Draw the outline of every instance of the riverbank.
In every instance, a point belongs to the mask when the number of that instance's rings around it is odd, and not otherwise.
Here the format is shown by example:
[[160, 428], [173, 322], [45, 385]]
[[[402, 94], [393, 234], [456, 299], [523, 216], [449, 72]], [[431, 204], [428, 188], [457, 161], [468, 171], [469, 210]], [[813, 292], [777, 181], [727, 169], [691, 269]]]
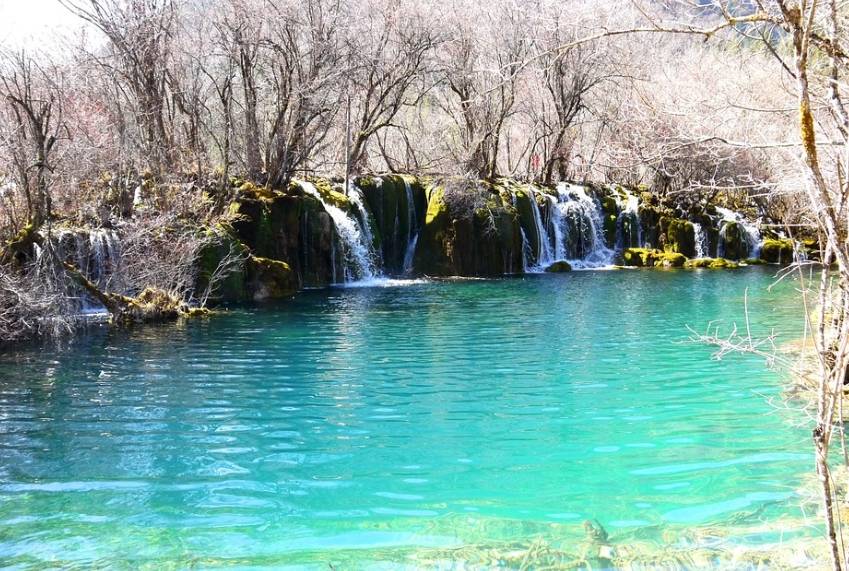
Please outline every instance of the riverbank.
[[[756, 210], [736, 211], [717, 204], [675, 204], [644, 190], [562, 183], [551, 187], [505, 179], [482, 181], [453, 178], [435, 179], [401, 175], [355, 177], [347, 191], [339, 180], [316, 178], [293, 181], [286, 189], [272, 189], [234, 178], [215, 201], [227, 196], [221, 216], [194, 219], [160, 214], [161, 192], [172, 192], [149, 183], [137, 197], [130, 219], [118, 219], [101, 228], [75, 226], [69, 222], [55, 221], [6, 246], [15, 266], [25, 273], [17, 291], [44, 288], [44, 276], [52, 276], [50, 284], [69, 329], [81, 314], [107, 311], [114, 322], [131, 322], [188, 316], [209, 306], [288, 298], [303, 290], [341, 284], [365, 284], [384, 279], [428, 277], [491, 277], [626, 266], [670, 268], [734, 269], [740, 265], [787, 262], [815, 254], [810, 244], [796, 243], [761, 225]], [[50, 310], [18, 320], [29, 324], [50, 322]], [[24, 310], [26, 303], [9, 294], [7, 303]]]

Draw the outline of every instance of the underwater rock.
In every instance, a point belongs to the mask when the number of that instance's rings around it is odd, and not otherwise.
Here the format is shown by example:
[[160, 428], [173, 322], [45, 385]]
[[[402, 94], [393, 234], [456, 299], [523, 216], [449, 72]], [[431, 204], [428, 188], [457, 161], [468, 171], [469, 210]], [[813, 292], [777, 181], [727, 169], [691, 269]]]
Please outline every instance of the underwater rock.
[[545, 272], [552, 273], [563, 273], [572, 271], [572, 266], [566, 261], [557, 261], [545, 268]]

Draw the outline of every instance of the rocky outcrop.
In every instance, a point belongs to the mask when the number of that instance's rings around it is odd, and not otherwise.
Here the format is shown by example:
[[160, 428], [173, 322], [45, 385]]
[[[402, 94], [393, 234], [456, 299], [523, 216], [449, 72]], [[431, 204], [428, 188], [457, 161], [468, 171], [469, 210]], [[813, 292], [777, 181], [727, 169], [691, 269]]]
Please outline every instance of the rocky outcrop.
[[794, 244], [792, 240], [786, 239], [765, 239], [761, 248], [761, 258], [767, 262], [783, 264], [788, 264], [792, 262], [794, 258]]
[[[416, 274], [438, 276], [493, 276], [523, 272], [523, 241], [519, 210], [509, 199], [509, 194], [494, 187], [486, 192], [481, 206], [469, 209], [466, 204], [452, 203], [443, 186], [433, 186], [428, 191], [428, 207], [414, 257], [414, 266]], [[530, 212], [529, 199], [526, 195], [522, 200]]]

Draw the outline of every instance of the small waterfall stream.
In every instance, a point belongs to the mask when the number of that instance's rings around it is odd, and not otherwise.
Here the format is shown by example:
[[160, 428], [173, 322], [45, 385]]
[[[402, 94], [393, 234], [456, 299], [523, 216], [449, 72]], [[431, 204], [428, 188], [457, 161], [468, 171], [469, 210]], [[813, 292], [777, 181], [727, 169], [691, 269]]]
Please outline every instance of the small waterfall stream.
[[380, 273], [372, 250], [373, 238], [369, 222], [368, 213], [363, 204], [360, 190], [352, 186], [349, 198], [359, 216], [350, 215], [340, 208], [326, 201], [322, 195], [312, 183], [305, 181], [296, 181], [305, 193], [319, 200], [335, 225], [336, 232], [341, 242], [341, 247], [345, 260], [345, 282], [349, 282], [375, 279]]
[[[544, 193], [532, 187], [527, 187], [535, 232], [539, 239], [535, 249], [528, 238], [526, 229], [522, 228], [524, 271], [533, 273], [542, 271], [556, 261], [568, 261], [574, 268], [583, 269], [604, 267], [612, 264], [614, 251], [606, 247], [603, 230], [603, 214], [600, 202], [592, 197], [584, 186], [561, 183], [557, 188], [557, 196]], [[541, 195], [548, 202], [544, 218], [536, 199]], [[635, 199], [634, 206], [635, 213], [637, 204]]]
[[[60, 229], [44, 235], [44, 240], [49, 240], [59, 259], [73, 264], [81, 274], [102, 289], [114, 289], [108, 287], [111, 280], [115, 279], [117, 271], [121, 263], [122, 250], [120, 236], [112, 229]], [[80, 312], [85, 315], [94, 315], [104, 313], [106, 309], [82, 289], [77, 293], [80, 306]], [[35, 246], [34, 253], [37, 258], [41, 256], [43, 251], [41, 247]]]
[[537, 244], [537, 250], [534, 254], [534, 269], [538, 270], [542, 270], [555, 261], [548, 229], [548, 225], [544, 224], [537, 200], [538, 191], [529, 185], [527, 188], [531, 210], [536, 228], [538, 237]]
[[603, 230], [603, 215], [601, 205], [597, 200], [588, 194], [586, 187], [572, 184], [560, 183], [557, 188], [558, 196], [557, 207], [560, 211], [562, 226], [562, 239], [565, 259], [578, 269], [605, 267], [612, 264], [614, 251], [606, 247]]
[[696, 258], [704, 258], [709, 257], [709, 246], [707, 234], [700, 223], [693, 222], [695, 237]]
[[407, 246], [404, 257], [403, 264], [403, 271], [404, 275], [410, 275], [413, 271], [413, 262], [418, 241], [420, 228], [418, 228], [416, 207], [412, 188], [409, 181], [405, 179], [404, 181], [407, 205], [407, 215], [408, 219], [407, 228]]
[[619, 209], [619, 213], [616, 220], [616, 233], [615, 242], [616, 250], [620, 252], [627, 248], [641, 247], [643, 243], [642, 232], [639, 216], [639, 197], [625, 190], [625, 197], [616, 195], [616, 202]]

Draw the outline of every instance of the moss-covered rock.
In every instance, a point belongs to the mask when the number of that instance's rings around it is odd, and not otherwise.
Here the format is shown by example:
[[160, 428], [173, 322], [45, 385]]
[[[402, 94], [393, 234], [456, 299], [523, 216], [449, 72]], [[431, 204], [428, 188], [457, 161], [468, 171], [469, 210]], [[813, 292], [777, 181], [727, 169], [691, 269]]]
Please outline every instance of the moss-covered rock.
[[763, 241], [760, 256], [765, 261], [772, 263], [788, 264], [792, 262], [794, 258], [794, 244], [792, 240], [788, 239], [767, 239]]
[[735, 221], [725, 221], [720, 231], [718, 251], [719, 255], [727, 259], [734, 260], [740, 260], [749, 257], [750, 246], [748, 240], [748, 235], [744, 227], [739, 223]]
[[[335, 225], [319, 199], [304, 192], [298, 184], [292, 183], [286, 193], [275, 192], [272, 196], [263, 198], [240, 195], [229, 208], [230, 222], [235, 238], [247, 246], [253, 255], [274, 260], [286, 261], [299, 279], [299, 287], [322, 287], [334, 282], [344, 271], [344, 260], [339, 251]], [[315, 184], [320, 193], [330, 193], [329, 182]]]
[[687, 260], [685, 255], [678, 252], [663, 252], [654, 257], [654, 267], [671, 267], [678, 268], [683, 267]]
[[766, 264], [766, 261], [760, 258], [748, 258], [743, 262], [747, 265], [762, 265]]
[[375, 241], [374, 248], [381, 254], [384, 270], [387, 274], [399, 275], [403, 273], [410, 242], [420, 231], [424, 223], [427, 210], [427, 198], [424, 186], [418, 178], [401, 175], [387, 175], [379, 178], [371, 177], [360, 177], [354, 180], [361, 193], [372, 216], [371, 226]]
[[665, 252], [680, 253], [687, 257], [694, 257], [696, 252], [695, 243], [695, 230], [691, 221], [673, 218], [665, 218], [661, 220], [661, 228], [664, 228], [666, 237], [664, 247]]
[[626, 248], [621, 254], [623, 265], [637, 267], [683, 267], [687, 259], [684, 255], [676, 252], [665, 252], [657, 249], [641, 248]]
[[525, 238], [528, 242], [531, 252], [538, 252], [540, 248], [540, 244], [541, 237], [537, 229], [534, 207], [538, 208], [538, 204], [531, 202], [535, 200], [534, 193], [528, 190], [520, 188], [513, 191], [514, 201], [514, 205], [518, 213], [519, 221], [525, 234]]
[[563, 273], [572, 271], [572, 266], [566, 261], [561, 261], [554, 262], [554, 263], [545, 268], [545, 272], [552, 273]]
[[739, 267], [737, 263], [723, 258], [699, 258], [697, 259], [687, 260], [684, 265], [685, 268], [692, 269], [698, 268], [713, 269], [735, 269]]
[[603, 232], [606, 245], [608, 248], [612, 248], [616, 245], [617, 224], [619, 213], [618, 205], [614, 196], [607, 195], [601, 198], [603, 228]]
[[653, 265], [651, 262], [653, 252], [658, 252], [656, 250], [645, 248], [629, 248], [624, 250], [621, 255], [622, 257], [623, 265], [635, 267], [645, 267]]
[[[487, 194], [486, 205], [478, 208], [470, 216], [468, 212], [452, 212], [446, 197], [446, 190], [440, 186], [432, 186], [427, 190], [428, 204], [424, 225], [421, 230], [415, 256], [415, 266], [417, 273], [438, 276], [462, 275], [467, 276], [492, 276], [522, 272], [522, 235], [517, 209], [513, 207], [511, 193], [495, 185], [491, 190], [484, 190]], [[468, 192], [481, 192], [481, 188], [473, 188]], [[462, 187], [451, 192], [464, 192]]]
[[215, 301], [240, 301], [246, 299], [247, 295], [244, 267], [238, 269], [234, 269], [212, 286], [212, 291], [207, 291], [210, 287], [210, 282], [218, 271], [220, 266], [228, 256], [248, 256], [248, 250], [233, 234], [231, 228], [220, 224], [205, 230], [206, 234], [210, 239], [200, 253], [197, 264], [198, 269], [195, 290], [199, 296], [209, 295], [209, 299]]
[[292, 296], [298, 291], [298, 280], [290, 265], [284, 262], [255, 256], [249, 256], [247, 266], [248, 279], [252, 298], [256, 301], [287, 298]]

